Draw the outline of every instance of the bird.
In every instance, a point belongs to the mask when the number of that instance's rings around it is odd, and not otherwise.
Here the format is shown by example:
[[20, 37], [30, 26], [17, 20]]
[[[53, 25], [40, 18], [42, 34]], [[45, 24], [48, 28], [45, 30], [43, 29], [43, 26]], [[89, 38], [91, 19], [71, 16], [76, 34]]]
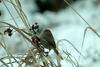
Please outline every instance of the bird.
[[49, 49], [49, 52], [52, 48], [58, 57], [59, 55], [59, 58], [63, 59], [59, 52], [58, 52], [55, 41], [54, 42], [54, 38], [50, 30], [49, 29], [45, 29], [40, 35], [41, 36], [36, 36], [36, 35], [32, 37], [32, 43], [33, 41], [36, 45], [37, 43], [37, 45], [40, 49], [42, 45], [42, 49], [43, 48]]
[[41, 34], [40, 37], [41, 43], [44, 47], [45, 48], [49, 49], [49, 50], [53, 49], [56, 54], [58, 55], [59, 53], [56, 47], [56, 42], [55, 44], [54, 38], [50, 30], [49, 29], [45, 29]]

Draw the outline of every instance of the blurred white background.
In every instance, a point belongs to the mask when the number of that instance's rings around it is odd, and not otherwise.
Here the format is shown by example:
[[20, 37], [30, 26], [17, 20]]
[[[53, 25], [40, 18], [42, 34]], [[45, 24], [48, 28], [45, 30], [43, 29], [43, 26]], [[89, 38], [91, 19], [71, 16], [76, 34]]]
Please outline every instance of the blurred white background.
[[[23, 10], [28, 18], [28, 19], [31, 25], [32, 24], [36, 22], [41, 26], [39, 27], [43, 29], [47, 28], [51, 29], [52, 32], [56, 42], [57, 44], [57, 41], [63, 39], [67, 39], [72, 42], [77, 49], [84, 55], [84, 58], [81, 58], [80, 62], [79, 60], [80, 67], [99, 67], [100, 65], [100, 38], [98, 38], [96, 34], [90, 30], [87, 30], [87, 31], [83, 47], [84, 48], [81, 48], [82, 44], [82, 41], [85, 29], [89, 26], [74, 12], [71, 8], [67, 6], [67, 4], [65, 5], [66, 7], [57, 11], [53, 11], [47, 10], [42, 13], [41, 13], [38, 11], [39, 9], [36, 3], [35, 4], [35, 0], [21, 0], [22, 5], [23, 9]], [[77, 0], [72, 3], [71, 4], [86, 21], [99, 33], [100, 33], [100, 0]], [[22, 39], [17, 36], [21, 36], [19, 35], [17, 35], [16, 37], [16, 33], [11, 37], [7, 37], [6, 42], [6, 43], [9, 42], [9, 43], [8, 47], [10, 48], [12, 53], [20, 53], [25, 52], [26, 48], [27, 50], [27, 46], [25, 46], [25, 43], [23, 43]], [[2, 13], [1, 18], [0, 16], [0, 21], [5, 21], [14, 25], [13, 21], [7, 10], [3, 4], [4, 3], [0, 3], [0, 9]], [[8, 7], [11, 13], [17, 22], [20, 28], [24, 28], [22, 24], [20, 23], [21, 21], [16, 12], [13, 8], [12, 5], [6, 2], [6, 4]], [[79, 55], [67, 42], [63, 42], [64, 45], [59, 45], [63, 48], [66, 49], [70, 52], [71, 52], [74, 57], [78, 59]], [[62, 60], [62, 67], [73, 67], [70, 64], [64, 63]], [[0, 48], [0, 54], [1, 56], [5, 55], [2, 48], [1, 50]], [[16, 41], [16, 45], [15, 43]], [[82, 51], [80, 50], [82, 49]]]

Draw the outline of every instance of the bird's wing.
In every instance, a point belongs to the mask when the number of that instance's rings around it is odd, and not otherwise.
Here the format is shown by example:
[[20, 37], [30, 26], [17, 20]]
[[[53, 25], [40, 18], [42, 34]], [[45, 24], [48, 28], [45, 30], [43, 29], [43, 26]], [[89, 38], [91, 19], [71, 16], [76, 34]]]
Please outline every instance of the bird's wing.
[[48, 46], [53, 46], [51, 47], [56, 48], [56, 44], [55, 43], [54, 38], [50, 30], [49, 29], [45, 29], [41, 35], [40, 37], [42, 40], [42, 38], [46, 40], [49, 44]]

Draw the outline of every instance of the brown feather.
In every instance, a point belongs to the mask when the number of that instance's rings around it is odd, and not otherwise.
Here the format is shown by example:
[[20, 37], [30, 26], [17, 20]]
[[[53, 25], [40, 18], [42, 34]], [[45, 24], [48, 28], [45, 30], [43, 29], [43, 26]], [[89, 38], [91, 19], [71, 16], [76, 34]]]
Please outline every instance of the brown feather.
[[41, 37], [39, 37], [45, 39], [45, 41], [46, 41], [50, 44], [47, 46], [50, 46], [54, 48], [56, 48], [56, 44], [55, 43], [54, 38], [50, 30], [49, 29], [45, 29], [41, 35]]

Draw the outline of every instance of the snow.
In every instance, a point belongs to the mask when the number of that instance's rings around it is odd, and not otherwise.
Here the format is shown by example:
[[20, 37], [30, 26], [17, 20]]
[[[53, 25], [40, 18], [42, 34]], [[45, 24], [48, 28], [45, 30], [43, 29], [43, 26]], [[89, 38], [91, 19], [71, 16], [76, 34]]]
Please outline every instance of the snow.
[[[100, 60], [96, 62], [92, 62], [93, 57], [91, 57], [91, 55], [88, 54], [91, 53], [92, 50], [93, 52], [92, 56], [93, 54], [94, 57], [98, 57], [94, 55], [96, 55], [100, 54], [99, 52], [100, 50], [100, 38], [98, 37], [97, 36], [93, 31], [89, 30], [87, 30], [87, 31], [84, 43], [83, 48], [81, 48], [82, 44], [83, 34], [84, 36], [84, 31], [88, 25], [73, 11], [70, 7], [59, 11], [60, 12], [55, 13], [55, 12], [46, 11], [44, 14], [38, 13], [34, 13], [32, 14], [30, 13], [32, 9], [33, 11], [37, 10], [35, 3], [33, 8], [31, 0], [24, 2], [23, 5], [25, 5], [23, 10], [24, 10], [26, 15], [27, 15], [29, 20], [31, 23], [32, 25], [34, 22], [38, 22], [41, 28], [43, 24], [44, 29], [45, 28], [49, 28], [51, 29], [56, 42], [57, 44], [58, 40], [65, 39], [67, 39], [72, 42], [77, 49], [85, 56], [85, 58], [81, 58], [80, 63], [79, 61], [80, 67], [82, 64], [82, 67], [98, 67], [100, 64], [100, 63], [98, 63]], [[95, 3], [94, 5], [94, 0], [85, 0], [77, 2], [72, 5], [85, 20], [99, 33], [100, 33], [99, 28], [100, 28], [99, 24], [100, 18], [99, 14], [100, 10], [100, 4], [96, 5]], [[62, 48], [66, 49], [66, 47], [68, 51], [71, 52], [74, 57], [78, 59], [79, 53], [77, 53], [73, 47], [66, 42], [63, 42], [64, 46]], [[63, 60], [62, 63], [62, 67], [73, 67], [67, 63], [67, 65]], [[9, 13], [4, 13], [6, 14], [4, 18], [6, 19], [7, 18]], [[19, 23], [21, 22], [18, 22], [19, 26], [22, 27], [24, 26]], [[93, 51], [97, 51], [99, 53], [95, 54], [94, 54], [95, 52]], [[21, 21], [17, 19], [16, 19], [16, 21]], [[11, 12], [16, 12], [12, 10]], [[52, 27], [54, 24], [54, 28]], [[26, 4], [27, 2], [27, 6]], [[10, 20], [9, 22], [11, 22]], [[2, 51], [1, 49], [0, 51]], [[87, 56], [89, 55], [89, 57]], [[29, 4], [31, 5], [28, 5]], [[100, 56], [99, 57], [100, 59]]]

